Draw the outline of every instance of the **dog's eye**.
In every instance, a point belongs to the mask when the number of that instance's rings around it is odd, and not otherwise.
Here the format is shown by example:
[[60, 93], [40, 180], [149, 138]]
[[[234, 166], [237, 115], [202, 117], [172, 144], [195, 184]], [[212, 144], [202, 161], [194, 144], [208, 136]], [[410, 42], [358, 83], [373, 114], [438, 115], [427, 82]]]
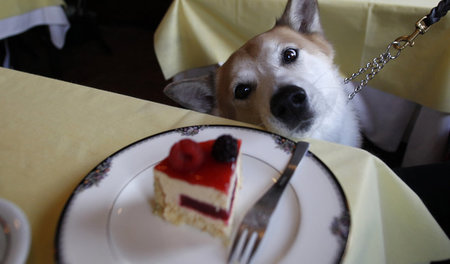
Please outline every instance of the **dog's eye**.
[[297, 50], [293, 48], [288, 48], [284, 50], [282, 55], [283, 57], [283, 61], [286, 65], [287, 64], [294, 62], [297, 58], [298, 54], [298, 50]]
[[246, 99], [250, 94], [252, 90], [251, 86], [247, 84], [238, 84], [235, 89], [234, 93], [234, 97], [241, 100]]

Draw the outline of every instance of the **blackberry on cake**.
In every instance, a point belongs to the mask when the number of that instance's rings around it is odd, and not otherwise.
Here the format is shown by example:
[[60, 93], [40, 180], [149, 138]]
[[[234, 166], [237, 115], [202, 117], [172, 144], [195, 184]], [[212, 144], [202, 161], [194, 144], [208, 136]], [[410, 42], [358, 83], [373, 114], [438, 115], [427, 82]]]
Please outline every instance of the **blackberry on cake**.
[[153, 203], [154, 212], [173, 224], [187, 224], [226, 240], [230, 233], [232, 224], [235, 200], [240, 176], [240, 154], [241, 140], [235, 138], [230, 135], [222, 135], [216, 139], [200, 142], [196, 142], [188, 138], [178, 141], [171, 147], [169, 155], [154, 167], [154, 189], [155, 197]]
[[236, 160], [238, 153], [238, 141], [230, 135], [223, 135], [218, 138], [217, 139], [214, 144], [212, 150], [212, 155], [217, 161], [224, 162], [232, 162]]

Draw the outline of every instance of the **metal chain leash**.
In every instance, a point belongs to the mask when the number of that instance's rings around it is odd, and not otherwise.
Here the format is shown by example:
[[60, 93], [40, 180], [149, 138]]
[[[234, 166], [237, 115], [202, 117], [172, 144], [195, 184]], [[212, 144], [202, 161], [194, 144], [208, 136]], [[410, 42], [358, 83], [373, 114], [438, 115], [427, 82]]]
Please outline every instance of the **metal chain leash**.
[[367, 63], [365, 67], [360, 68], [358, 72], [354, 73], [349, 77], [344, 79], [345, 84], [355, 79], [364, 73], [368, 72], [365, 76], [348, 96], [349, 100], [353, 99], [355, 95], [361, 91], [368, 83], [371, 80], [379, 73], [388, 62], [399, 57], [402, 50], [408, 46], [413, 47], [414, 41], [419, 34], [422, 35], [426, 33], [431, 25], [440, 20], [440, 18], [444, 16], [450, 8], [450, 0], [441, 0], [437, 7], [433, 8], [429, 14], [417, 21], [415, 25], [416, 29], [412, 34], [399, 37], [389, 44], [385, 52], [376, 57], [370, 62]]
[[391, 54], [391, 50], [393, 46], [399, 44], [397, 41], [392, 41], [388, 46], [385, 52], [381, 54], [377, 57], [372, 60], [372, 62], [368, 62], [364, 68], [360, 68], [358, 72], [354, 73], [349, 77], [344, 79], [345, 84], [355, 79], [362, 74], [366, 72], [370, 69], [370, 71], [360, 82], [348, 96], [349, 100], [353, 99], [355, 95], [361, 91], [368, 83], [369, 81], [373, 79], [378, 72], [391, 60], [396, 59], [400, 54], [402, 50], [397, 50], [397, 53], [394, 55]]

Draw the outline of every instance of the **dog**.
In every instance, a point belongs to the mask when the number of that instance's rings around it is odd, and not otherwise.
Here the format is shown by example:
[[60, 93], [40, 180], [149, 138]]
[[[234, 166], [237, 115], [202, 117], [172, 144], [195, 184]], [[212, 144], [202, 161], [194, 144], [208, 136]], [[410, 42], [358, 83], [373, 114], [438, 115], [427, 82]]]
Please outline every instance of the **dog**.
[[287, 137], [298, 139], [308, 137], [359, 147], [361, 142], [358, 119], [350, 101], [348, 100], [342, 78], [333, 62], [334, 52], [332, 45], [325, 38], [321, 24], [316, 0], [289, 0], [283, 13], [273, 28], [251, 39], [231, 55], [225, 63], [205, 76], [180, 80], [176, 79], [164, 88], [164, 93], [180, 105], [193, 110], [262, 126], [268, 130]]

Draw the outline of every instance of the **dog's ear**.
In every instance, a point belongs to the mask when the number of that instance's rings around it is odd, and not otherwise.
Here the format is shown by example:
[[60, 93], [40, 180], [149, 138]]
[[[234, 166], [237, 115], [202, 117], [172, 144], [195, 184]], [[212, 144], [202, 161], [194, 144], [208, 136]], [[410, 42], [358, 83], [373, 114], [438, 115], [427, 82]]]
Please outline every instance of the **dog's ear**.
[[277, 21], [277, 25], [281, 25], [288, 26], [294, 30], [303, 33], [322, 33], [323, 31], [320, 22], [318, 9], [317, 0], [289, 0], [287, 4], [284, 12], [281, 18]]
[[209, 75], [199, 76], [201, 77], [191, 78], [172, 82], [164, 88], [164, 93], [170, 98], [182, 106], [196, 111], [206, 113], [210, 113], [214, 110], [215, 106], [215, 92], [214, 75], [210, 74]]

